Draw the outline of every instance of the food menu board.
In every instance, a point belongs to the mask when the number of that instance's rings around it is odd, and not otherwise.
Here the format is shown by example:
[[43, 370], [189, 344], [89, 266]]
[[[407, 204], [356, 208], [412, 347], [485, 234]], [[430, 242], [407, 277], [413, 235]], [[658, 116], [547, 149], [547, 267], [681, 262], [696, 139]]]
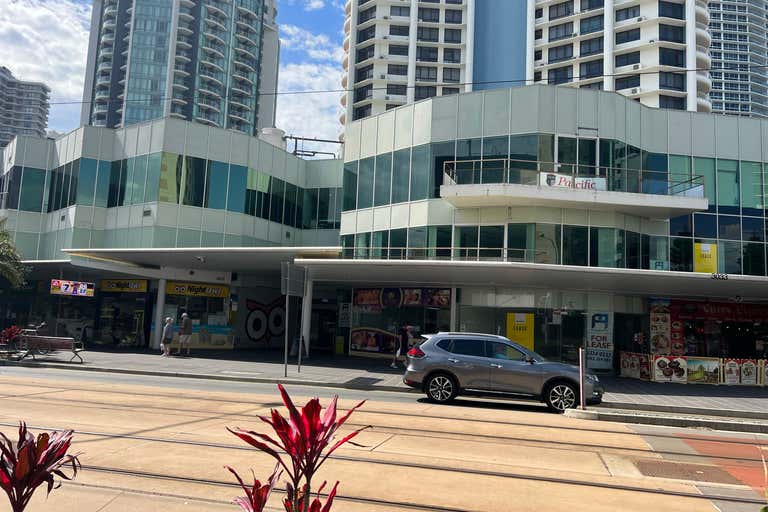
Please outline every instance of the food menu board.
[[738, 359], [723, 359], [723, 382], [728, 385], [733, 385], [740, 384], [741, 372], [740, 363]]
[[630, 352], [621, 352], [620, 354], [621, 376], [626, 377], [644, 380], [650, 380], [649, 356], [647, 354]]
[[753, 359], [742, 359], [740, 362], [741, 370], [740, 372], [741, 384], [746, 385], [758, 385], [758, 361]]
[[768, 386], [768, 360], [763, 360], [759, 363], [762, 369], [760, 373], [761, 375], [762, 385], [767, 386]]
[[669, 356], [660, 356], [656, 355], [653, 360], [653, 375], [654, 381], [660, 382], [683, 383], [687, 383], [687, 361], [685, 357]]
[[719, 384], [721, 373], [721, 362], [719, 358], [689, 357], [687, 359], [688, 383]]
[[448, 309], [451, 303], [451, 288], [359, 288], [354, 290], [353, 297], [353, 305], [363, 310], [370, 311], [379, 311], [384, 308], [394, 308], [416, 306], [421, 306]]
[[746, 385], [758, 385], [760, 381], [761, 366], [759, 361], [754, 359], [724, 359], [723, 364], [723, 383], [730, 385], [735, 385], [739, 384]]
[[671, 330], [670, 301], [665, 299], [654, 299], [650, 301], [650, 343], [651, 353], [655, 355], [667, 355], [671, 353]]

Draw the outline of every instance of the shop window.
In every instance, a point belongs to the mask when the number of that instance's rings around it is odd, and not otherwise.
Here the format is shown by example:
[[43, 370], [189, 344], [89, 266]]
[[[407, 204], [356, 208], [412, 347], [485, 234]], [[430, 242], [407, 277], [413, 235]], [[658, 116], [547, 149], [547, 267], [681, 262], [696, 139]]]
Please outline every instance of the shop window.
[[740, 217], [736, 216], [718, 215], [719, 235], [719, 239], [740, 240], [741, 238]]
[[698, 238], [717, 238], [717, 218], [715, 215], [705, 214], [694, 214], [693, 223], [694, 221], [694, 236]]
[[382, 206], [390, 203], [390, 194], [392, 166], [392, 153], [386, 153], [376, 156], [375, 180], [374, 201], [374, 206]]
[[229, 166], [226, 162], [210, 161], [207, 171], [206, 201], [204, 205], [206, 208], [224, 210], [226, 206], [228, 181], [229, 179]]
[[480, 226], [479, 231], [479, 245], [480, 249], [479, 253], [480, 259], [489, 260], [501, 260], [504, 244], [504, 226]]
[[761, 242], [766, 241], [764, 237], [765, 233], [763, 218], [747, 217], [741, 217], [742, 225], [742, 235], [741, 240], [751, 242]]
[[507, 260], [521, 262], [525, 261], [530, 262], [534, 260], [533, 255], [535, 228], [535, 224], [509, 224], [507, 227]]
[[757, 162], [741, 162], [741, 174], [740, 187], [742, 207], [742, 214], [749, 215], [762, 215], [762, 211], [764, 204], [762, 177], [762, 164]]
[[731, 274], [742, 274], [742, 244], [739, 242], [732, 242], [720, 241], [718, 244], [718, 269], [720, 273]]
[[478, 226], [457, 226], [455, 229], [455, 233], [454, 240], [456, 241], [457, 251], [457, 259], [464, 260], [477, 260], [478, 256], [478, 239], [479, 233]]
[[624, 232], [615, 228], [593, 227], [590, 231], [590, 266], [620, 268], [624, 268]]
[[245, 193], [247, 186], [247, 179], [248, 171], [247, 167], [232, 164], [230, 165], [227, 198], [227, 210], [232, 212], [245, 213]]
[[675, 271], [682, 271], [693, 272], [693, 240], [686, 238], [670, 238], [670, 270]]
[[347, 211], [356, 209], [357, 180], [358, 168], [358, 162], [354, 161], [345, 164], [343, 174], [343, 211]]
[[743, 246], [743, 274], [748, 275], [763, 276], [766, 274], [765, 259], [765, 245], [761, 243], [745, 243]]
[[552, 224], [540, 224], [536, 223], [535, 250], [534, 260], [536, 263], [555, 264], [560, 264], [561, 226]]
[[670, 219], [669, 225], [670, 235], [673, 236], [678, 236], [691, 237], [693, 233], [692, 224], [692, 219], [690, 215], [683, 216], [677, 217]]
[[588, 228], [581, 226], [563, 226], [563, 264], [570, 265], [587, 266], [588, 262]]
[[404, 229], [398, 229], [390, 230], [389, 235], [389, 247], [390, 245], [389, 256], [390, 259], [405, 259], [405, 252], [407, 245], [407, 229], [403, 228]]
[[700, 177], [703, 181], [705, 197], [707, 197], [709, 201], [709, 212], [715, 212], [717, 206], [716, 183], [716, 173], [715, 160], [710, 158], [702, 158], [694, 157], [693, 162], [693, 174]]
[[404, 149], [395, 152], [393, 159], [392, 197], [392, 203], [396, 203], [407, 202], [409, 197], [410, 173], [410, 149]]
[[207, 161], [203, 159], [188, 156], [184, 156], [184, 170], [181, 194], [183, 205], [202, 207], [204, 204], [205, 184], [207, 171]]

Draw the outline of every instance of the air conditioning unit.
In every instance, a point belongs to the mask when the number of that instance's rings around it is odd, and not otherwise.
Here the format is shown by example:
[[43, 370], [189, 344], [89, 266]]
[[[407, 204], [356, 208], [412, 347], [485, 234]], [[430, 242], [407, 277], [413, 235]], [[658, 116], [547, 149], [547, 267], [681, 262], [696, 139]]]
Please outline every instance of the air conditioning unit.
[[391, 18], [387, 15], [384, 15], [383, 18], [384, 20], [388, 20]]
[[642, 68], [642, 65], [640, 64], [634, 64], [632, 67], [633, 70], [638, 70]]
[[636, 19], [637, 22], [642, 22], [646, 20], [647, 18], [645, 16], [641, 16]]
[[386, 100], [390, 100], [390, 96], [389, 95], [385, 95], [384, 99]]
[[641, 92], [641, 88], [637, 87], [636, 88], [632, 88], [630, 91], [630, 94], [639, 94]]
[[574, 38], [579, 36], [579, 33], [575, 32], [573, 34], [572, 32], [571, 38]]
[[386, 79], [386, 74], [380, 74], [380, 79]]
[[650, 39], [649, 42], [651, 44], [656, 43], [656, 40], [654, 39]]

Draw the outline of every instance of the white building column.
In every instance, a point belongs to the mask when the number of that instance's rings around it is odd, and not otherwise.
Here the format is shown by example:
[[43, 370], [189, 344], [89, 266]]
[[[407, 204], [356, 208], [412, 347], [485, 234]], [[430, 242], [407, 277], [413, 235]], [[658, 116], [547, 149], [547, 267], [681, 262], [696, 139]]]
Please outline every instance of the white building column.
[[[693, 70], [697, 67], [696, 52], [697, 50], [695, 0], [686, 0], [685, 5], [686, 31], [686, 69]], [[686, 73], [687, 111], [698, 111], [697, 100], [697, 71], [688, 71]]]
[[416, 62], [417, 42], [418, 20], [418, 0], [411, 0], [410, 5], [409, 43], [408, 58], [407, 89], [407, 103], [414, 103], [415, 95], [415, 80]]
[[458, 317], [457, 304], [457, 292], [458, 288], [451, 288], [450, 311], [450, 330], [453, 332], [458, 332], [457, 317]]
[[158, 280], [158, 285], [157, 298], [155, 306], [154, 325], [154, 331], [152, 339], [152, 348], [158, 350], [160, 349], [163, 328], [164, 326], [164, 316], [163, 314], [165, 305], [166, 285], [167, 284], [166, 279], [162, 278]]
[[465, 46], [466, 50], [465, 61], [465, 77], [464, 82], [466, 83], [465, 92], [469, 92], [473, 91], [474, 76], [473, 69], [474, 52], [475, 24], [475, 0], [467, 0], [466, 27]]
[[311, 326], [313, 295], [313, 282], [308, 273], [307, 274], [302, 302], [301, 335], [301, 339], [303, 339], [305, 355], [309, 357], [309, 351]]
[[526, 23], [526, 83], [523, 85], [529, 85], [533, 83], [534, 79], [534, 63], [535, 25], [535, 0], [527, 0]]
[[615, 91], [615, 79], [613, 75], [615, 71], [615, 60], [614, 56], [615, 36], [614, 30], [615, 16], [614, 0], [605, 0], [604, 5], [604, 28], [603, 33], [604, 55], [603, 64], [604, 68], [603, 73], [605, 75], [603, 87], [604, 91]]

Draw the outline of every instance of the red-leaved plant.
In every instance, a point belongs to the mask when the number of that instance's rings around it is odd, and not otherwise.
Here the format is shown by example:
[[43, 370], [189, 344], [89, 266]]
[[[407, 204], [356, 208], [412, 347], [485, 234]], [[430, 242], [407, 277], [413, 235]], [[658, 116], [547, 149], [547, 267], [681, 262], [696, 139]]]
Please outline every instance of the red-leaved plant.
[[260, 512], [264, 510], [271, 492], [275, 486], [282, 472], [279, 468], [279, 466], [275, 468], [267, 483], [263, 484], [253, 476], [254, 482], [252, 486], [246, 485], [234, 469], [228, 466], [224, 466], [237, 478], [239, 484], [244, 491], [246, 495], [245, 497], [238, 497], [234, 499], [234, 503], [240, 506], [244, 512]]
[[[288, 410], [288, 418], [284, 417], [276, 410], [271, 410], [271, 418], [260, 417], [261, 420], [272, 427], [276, 437], [239, 428], [234, 429], [226, 428], [233, 434], [252, 446], [272, 456], [277, 462], [277, 467], [270, 480], [271, 485], [279, 468], [284, 469], [288, 477], [287, 494], [284, 505], [287, 512], [329, 512], [338, 485], [338, 481], [328, 496], [328, 500], [323, 507], [319, 497], [311, 499], [312, 479], [329, 456], [345, 443], [349, 442], [364, 429], [354, 431], [336, 441], [336, 434], [340, 427], [346, 422], [353, 412], [363, 405], [365, 400], [352, 407], [345, 415], [337, 418], [337, 406], [338, 396], [334, 396], [324, 413], [318, 398], [313, 398], [299, 411], [282, 385], [278, 384], [283, 402]], [[262, 512], [265, 503], [261, 503], [261, 508], [255, 508], [256, 500], [251, 500], [251, 508], [244, 507], [241, 501], [236, 502], [247, 512]], [[248, 495], [248, 489], [234, 471], [229, 468], [235, 475]], [[289, 460], [284, 459], [280, 452], [285, 452]], [[319, 488], [318, 493], [325, 487], [325, 481]]]
[[[20, 421], [18, 442], [14, 443], [0, 432], [0, 486], [8, 496], [13, 512], [20, 512], [24, 511], [37, 488], [47, 483], [47, 495], [55, 487], [54, 476], [67, 480], [75, 477], [80, 466], [77, 455], [66, 454], [71, 446], [73, 431], [66, 431], [38, 434], [37, 439], [28, 431], [25, 423]], [[72, 476], [67, 476], [63, 470], [65, 466], [71, 466]]]
[[0, 344], [9, 344], [15, 340], [20, 336], [22, 331], [19, 327], [15, 326], [10, 326], [0, 332]]

